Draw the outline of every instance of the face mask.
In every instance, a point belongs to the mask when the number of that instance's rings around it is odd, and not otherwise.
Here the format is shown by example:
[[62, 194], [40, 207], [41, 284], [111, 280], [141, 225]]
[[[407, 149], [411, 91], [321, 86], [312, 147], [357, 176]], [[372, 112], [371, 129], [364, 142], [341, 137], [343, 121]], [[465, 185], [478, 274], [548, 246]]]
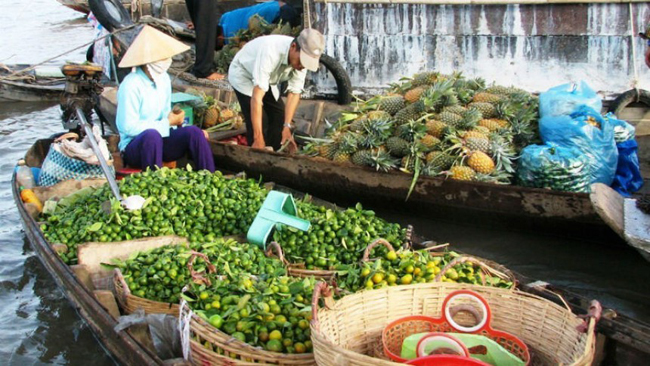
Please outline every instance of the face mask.
[[172, 64], [172, 58], [168, 58], [166, 59], [147, 64], [148, 71], [156, 84], [160, 79], [160, 77], [164, 75]]

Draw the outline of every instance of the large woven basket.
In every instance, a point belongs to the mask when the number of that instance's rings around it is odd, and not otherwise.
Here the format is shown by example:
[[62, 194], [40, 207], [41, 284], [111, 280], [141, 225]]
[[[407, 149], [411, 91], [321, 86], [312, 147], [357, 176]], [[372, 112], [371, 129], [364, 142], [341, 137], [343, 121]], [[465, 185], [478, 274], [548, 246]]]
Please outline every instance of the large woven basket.
[[[314, 293], [313, 318], [311, 326], [315, 360], [320, 365], [400, 365], [387, 359], [382, 348], [382, 331], [390, 322], [406, 316], [421, 315], [440, 317], [442, 304], [447, 295], [455, 290], [470, 289], [482, 295], [489, 302], [493, 316], [493, 328], [515, 335], [529, 346], [533, 365], [591, 365], [595, 351], [595, 323], [600, 314], [594, 314], [586, 323], [568, 310], [542, 298], [516, 290], [452, 283], [429, 283], [403, 286], [397, 286], [362, 292], [344, 297], [335, 303], [325, 285], [320, 283]], [[325, 308], [318, 309], [319, 292], [325, 293]], [[585, 334], [577, 328], [586, 329]]]
[[131, 314], [139, 309], [143, 309], [146, 314], [168, 314], [178, 317], [179, 313], [179, 305], [177, 304], [160, 302], [151, 300], [133, 295], [125, 281], [120, 269], [115, 269], [114, 272], [113, 281], [115, 294], [119, 304], [126, 314]]
[[[179, 315], [180, 306], [175, 303], [168, 303], [151, 300], [133, 295], [130, 290], [119, 268], [115, 268], [113, 280], [115, 294], [119, 304], [126, 314], [131, 314], [138, 309], [143, 309], [146, 314], [166, 314], [178, 317]], [[194, 270], [194, 260], [200, 257], [206, 262], [208, 273], [214, 273], [216, 269], [209, 260], [207, 256], [201, 253], [192, 251], [187, 264], [192, 280], [197, 283], [205, 283], [209, 285], [210, 281], [205, 272], [198, 272]]]
[[305, 354], [287, 354], [268, 351], [245, 343], [217, 329], [190, 311], [186, 304], [181, 306], [182, 319], [189, 317], [189, 344], [191, 352], [191, 360], [194, 365], [257, 365], [262, 364], [285, 365], [293, 365], [298, 366], [315, 364], [313, 353]]

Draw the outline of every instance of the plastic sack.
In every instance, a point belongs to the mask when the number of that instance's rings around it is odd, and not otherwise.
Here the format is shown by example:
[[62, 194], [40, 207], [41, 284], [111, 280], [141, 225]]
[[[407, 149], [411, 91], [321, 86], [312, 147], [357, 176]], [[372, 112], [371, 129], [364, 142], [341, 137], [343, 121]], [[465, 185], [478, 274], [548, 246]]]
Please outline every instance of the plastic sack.
[[613, 125], [615, 142], [618, 143], [634, 139], [635, 137], [635, 127], [623, 120], [618, 119], [613, 113], [609, 112], [603, 117], [606, 119]]
[[577, 149], [569, 147], [558, 146], [554, 144], [547, 144], [545, 145], [530, 145], [523, 149], [521, 155], [517, 171], [517, 177], [520, 185], [529, 187], [544, 188], [561, 191], [584, 192], [589, 192], [590, 188], [590, 167], [585, 156]]
[[182, 355], [180, 336], [177, 326], [178, 320], [173, 316], [165, 314], [151, 314], [145, 315], [144, 310], [140, 309], [130, 315], [120, 317], [118, 323], [115, 327], [115, 331], [118, 332], [137, 324], [147, 324], [156, 353], [162, 359], [172, 359]]
[[559, 146], [576, 148], [587, 157], [591, 175], [590, 184], [598, 182], [610, 185], [613, 181], [618, 160], [618, 152], [614, 138], [614, 130], [610, 120], [603, 118], [600, 113], [587, 106], [580, 106], [570, 116], [548, 116], [541, 119], [539, 125], [540, 135], [545, 144], [553, 143]]
[[638, 191], [642, 187], [644, 182], [640, 170], [638, 155], [637, 154], [638, 146], [636, 141], [632, 139], [617, 144], [618, 152], [618, 163], [616, 173], [613, 181], [611, 187], [623, 196], [628, 197], [634, 192]]
[[597, 111], [601, 111], [602, 107], [602, 98], [583, 80], [578, 83], [570, 83], [557, 86], [552, 88], [545, 92], [540, 94], [539, 99], [539, 105], [540, 117], [552, 116], [569, 115], [581, 105], [586, 105]]

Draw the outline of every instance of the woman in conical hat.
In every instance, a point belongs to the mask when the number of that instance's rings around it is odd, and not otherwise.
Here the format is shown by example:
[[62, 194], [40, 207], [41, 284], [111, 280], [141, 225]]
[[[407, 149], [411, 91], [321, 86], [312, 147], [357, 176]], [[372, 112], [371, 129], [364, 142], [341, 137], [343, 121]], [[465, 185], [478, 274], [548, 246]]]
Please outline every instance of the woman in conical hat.
[[174, 161], [182, 157], [189, 151], [192, 158], [198, 169], [206, 169], [214, 173], [214, 161], [207, 138], [207, 133], [195, 126], [182, 126], [185, 112], [175, 113], [171, 110], [171, 83], [167, 71], [172, 62], [171, 57], [188, 50], [188, 46], [149, 26], [144, 27], [127, 51], [119, 64], [123, 68], [132, 67], [132, 71], [119, 86], [116, 122], [120, 137], [119, 147], [126, 165], [137, 168], [160, 167], [164, 161]]

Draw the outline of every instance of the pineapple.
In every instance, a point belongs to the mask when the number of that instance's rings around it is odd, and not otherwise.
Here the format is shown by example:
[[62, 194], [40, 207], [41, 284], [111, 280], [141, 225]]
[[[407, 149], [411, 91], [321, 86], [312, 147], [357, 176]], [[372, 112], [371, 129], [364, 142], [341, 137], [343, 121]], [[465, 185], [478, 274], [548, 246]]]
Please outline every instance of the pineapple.
[[447, 170], [452, 166], [456, 159], [452, 156], [444, 152], [440, 151], [432, 151], [426, 155], [426, 160], [428, 164], [435, 168], [439, 170]]
[[334, 156], [333, 161], [339, 163], [346, 163], [350, 162], [351, 159], [351, 155], [349, 153], [337, 152]]
[[507, 87], [499, 85], [494, 85], [486, 89], [486, 92], [493, 94], [506, 96], [510, 94], [510, 89]]
[[212, 126], [216, 125], [218, 121], [220, 116], [219, 109], [215, 106], [213, 105], [212, 107], [208, 108], [205, 112], [203, 123], [203, 127], [206, 128], [212, 127]]
[[478, 122], [479, 127], [480, 126], [488, 128], [491, 131], [497, 131], [501, 129], [502, 129], [501, 124], [498, 120], [494, 119], [483, 119]]
[[453, 127], [457, 127], [459, 123], [463, 120], [463, 117], [457, 114], [448, 112], [442, 112], [438, 114], [437, 119], [446, 124]]
[[440, 138], [441, 138], [443, 129], [448, 126], [447, 124], [438, 120], [430, 120], [426, 123], [427, 133], [435, 137]]
[[467, 165], [473, 170], [478, 173], [489, 174], [493, 172], [495, 168], [495, 164], [493, 160], [488, 155], [483, 152], [479, 151], [475, 151], [471, 153], [467, 161]]
[[496, 116], [496, 110], [494, 105], [490, 103], [478, 102], [473, 102], [469, 104], [468, 103], [468, 108], [473, 108], [479, 110], [484, 118], [491, 118]]
[[413, 142], [422, 137], [426, 134], [426, 125], [418, 121], [412, 120], [406, 123], [401, 125], [395, 130], [395, 134], [405, 140], [409, 142]]
[[450, 169], [450, 178], [454, 180], [470, 181], [474, 179], [476, 175], [475, 171], [469, 167], [465, 166], [455, 166]]
[[458, 100], [452, 87], [454, 82], [450, 79], [445, 81], [437, 82], [423, 93], [420, 100], [424, 103], [426, 110], [438, 112], [444, 107], [458, 104]]
[[374, 119], [389, 119], [392, 117], [391, 116], [388, 112], [380, 110], [375, 110], [377, 111], [371, 111], [367, 113], [367, 119], [373, 120]]
[[370, 154], [370, 162], [368, 165], [374, 168], [378, 171], [387, 171], [391, 170], [395, 168], [397, 164], [397, 160], [391, 156], [388, 152], [382, 149], [378, 149], [378, 150]]
[[333, 158], [336, 152], [336, 146], [332, 143], [328, 143], [318, 147], [318, 152], [319, 156], [329, 159]]
[[475, 94], [472, 100], [474, 102], [478, 103], [482, 102], [491, 103], [495, 103], [500, 101], [505, 98], [501, 95], [497, 95], [485, 92], [480, 92]]
[[490, 152], [492, 156], [495, 163], [495, 169], [499, 172], [510, 175], [510, 176], [515, 172], [514, 163], [516, 156], [515, 152], [512, 148], [503, 137], [497, 135], [493, 137], [490, 143]]
[[482, 126], [476, 126], [472, 131], [480, 133], [485, 135], [489, 135], [491, 131], [486, 127]]
[[394, 115], [394, 120], [397, 125], [401, 125], [406, 123], [412, 120], [417, 120], [425, 110], [425, 105], [422, 101], [418, 101], [411, 104], [401, 110]]
[[437, 138], [429, 134], [425, 134], [420, 140], [420, 141], [424, 146], [426, 151], [430, 151], [434, 149], [439, 145], [441, 141]]
[[404, 94], [404, 98], [407, 103], [413, 103], [419, 100], [421, 95], [426, 91], [428, 87], [426, 86], [417, 86]]
[[370, 165], [372, 161], [372, 152], [369, 150], [360, 150], [356, 152], [351, 156], [351, 162], [356, 165], [365, 166], [370, 166]]
[[381, 99], [378, 106], [378, 110], [387, 112], [392, 116], [399, 112], [401, 110], [405, 108], [405, 102], [404, 97], [398, 95], [385, 97]]
[[481, 120], [482, 116], [478, 110], [474, 109], [467, 109], [462, 115], [462, 119], [456, 126], [458, 129], [467, 130], [471, 129], [476, 126], [479, 121]]
[[397, 157], [402, 157], [408, 154], [409, 150], [409, 145], [407, 141], [399, 137], [390, 137], [386, 142], [386, 147], [389, 152], [393, 155]]
[[448, 106], [443, 108], [442, 111], [444, 112], [448, 112], [457, 114], [461, 115], [467, 111], [467, 109], [466, 108], [459, 105], [451, 105], [453, 106]]
[[484, 139], [488, 140], [488, 136], [489, 130], [485, 132], [481, 132], [476, 129], [468, 131], [467, 131], [463, 133], [462, 138], [465, 139], [475, 138], [478, 139]]
[[363, 130], [364, 123], [369, 119], [366, 117], [368, 116], [364, 115], [357, 118], [349, 125], [349, 129], [354, 132], [358, 132]]
[[486, 138], [474, 138], [470, 137], [470, 138], [465, 139], [465, 143], [466, 147], [472, 151], [479, 151], [485, 153], [489, 151], [490, 144], [488, 139]]
[[438, 79], [439, 75], [439, 73], [435, 72], [423, 72], [414, 75], [412, 81], [411, 80], [411, 85], [415, 87], [425, 85], [431, 85], [435, 83]]

